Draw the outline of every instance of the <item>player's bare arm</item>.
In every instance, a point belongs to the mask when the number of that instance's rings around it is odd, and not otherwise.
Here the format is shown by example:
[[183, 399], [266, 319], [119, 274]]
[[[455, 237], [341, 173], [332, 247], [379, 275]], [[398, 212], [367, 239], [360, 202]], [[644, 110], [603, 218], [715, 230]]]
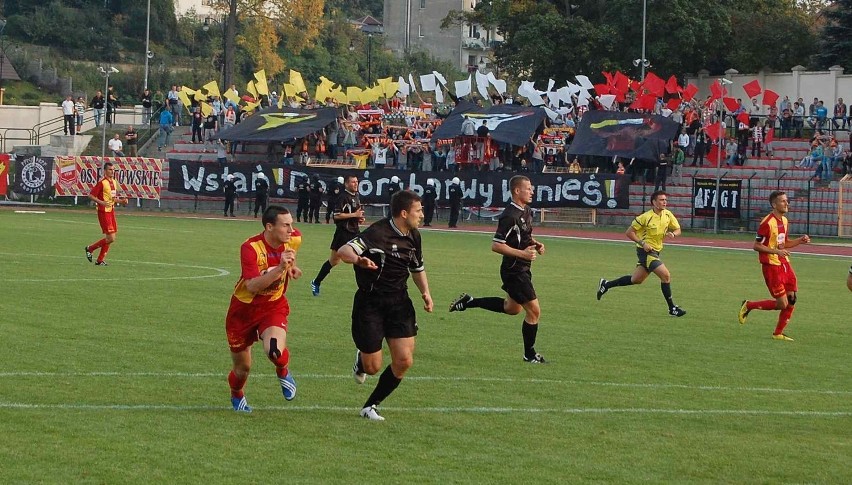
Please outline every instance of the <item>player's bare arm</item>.
[[257, 293], [268, 287], [281, 278], [291, 267], [295, 260], [295, 252], [291, 250], [287, 250], [282, 253], [280, 264], [269, 269], [264, 273], [257, 277], [247, 280], [245, 284], [248, 292]]
[[537, 254], [537, 250], [535, 245], [532, 245], [522, 250], [513, 248], [503, 243], [495, 242], [492, 243], [492, 251], [504, 256], [505, 256], [523, 259], [529, 261], [535, 261]]
[[785, 245], [786, 248], [792, 248], [797, 246], [801, 244], [808, 244], [810, 241], [810, 237], [807, 235], [803, 235], [799, 237], [794, 239], [788, 239]]
[[679, 228], [666, 232], [666, 237], [673, 238], [680, 236], [682, 232], [680, 228]]
[[545, 245], [539, 241], [534, 239], [533, 238], [533, 243], [539, 255], [543, 255], [545, 252]]
[[640, 239], [632, 225], [625, 232], [626, 237], [637, 244], [641, 244], [644, 251], [650, 252], [654, 249], [649, 245], [644, 240]]
[[420, 292], [424, 303], [424, 310], [431, 313], [433, 310], [434, 304], [431, 296], [425, 270], [420, 272], [412, 273], [412, 279]]
[[777, 255], [782, 256], [789, 256], [789, 250], [782, 248], [776, 249], [770, 248], [758, 241], [755, 242], [752, 249], [760, 253]]
[[367, 269], [375, 270], [379, 268], [373, 261], [365, 257], [359, 256], [353, 248], [347, 244], [341, 247], [337, 252], [342, 261], [348, 264], [352, 264]]

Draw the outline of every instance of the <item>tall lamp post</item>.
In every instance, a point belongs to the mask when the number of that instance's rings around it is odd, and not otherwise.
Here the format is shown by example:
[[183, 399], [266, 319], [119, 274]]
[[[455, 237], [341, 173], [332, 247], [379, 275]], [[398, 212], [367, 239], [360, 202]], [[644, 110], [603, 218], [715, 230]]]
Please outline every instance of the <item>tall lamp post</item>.
[[222, 90], [228, 90], [226, 75], [225, 76], [227, 61], [227, 18], [223, 16], [222, 22], [211, 17], [206, 17], [202, 28], [205, 32], [209, 31], [211, 24], [220, 24], [222, 27], [222, 38], [223, 36], [222, 45], [223, 50], [222, 65], [222, 79], [223, 81]]
[[371, 61], [372, 47], [373, 35], [371, 31], [369, 34], [368, 32], [368, 79], [367, 86], [371, 85]]
[[143, 90], [148, 90], [149, 65], [149, 60], [153, 58], [153, 53], [150, 49], [150, 20], [151, 4], [151, 0], [147, 0], [147, 13], [146, 30], [145, 53], [144, 80], [143, 86]]
[[645, 70], [648, 62], [646, 56], [646, 34], [647, 4], [647, 0], [643, 0], [642, 28], [642, 41], [641, 64], [641, 81], [644, 81], [645, 75]]
[[[719, 195], [720, 185], [720, 175], [722, 159], [721, 150], [722, 152], [722, 144], [727, 135], [727, 130], [724, 126], [722, 103], [717, 99], [717, 103], [719, 103], [719, 120], [720, 128], [723, 130], [718, 139], [717, 154], [717, 159], [716, 180], [714, 198], [714, 221], [713, 230], [714, 234], [718, 234], [719, 205], [720, 199]], [[720, 82], [723, 87], [731, 84], [733, 82], [723, 77]]]
[[[120, 72], [114, 66], [110, 66], [105, 69], [102, 65], [98, 69], [99, 73], [105, 78], [105, 87], [103, 92], [106, 93], [106, 96], [109, 96], [109, 78], [111, 74]], [[106, 144], [106, 127], [107, 123], [105, 121], [102, 126], [102, 160], [105, 156]], [[115, 116], [115, 113], [112, 114]]]
[[3, 42], [3, 37], [2, 35], [6, 25], [7, 21], [4, 19], [0, 19], [0, 105], [4, 104], [3, 103], [3, 97], [5, 89], [2, 87], [3, 79], [3, 69], [5, 62], [5, 42]]

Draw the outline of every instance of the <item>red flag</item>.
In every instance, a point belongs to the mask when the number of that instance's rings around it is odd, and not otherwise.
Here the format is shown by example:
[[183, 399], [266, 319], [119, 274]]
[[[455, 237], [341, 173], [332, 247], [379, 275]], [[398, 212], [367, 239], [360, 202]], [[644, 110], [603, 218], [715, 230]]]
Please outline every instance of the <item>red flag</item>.
[[611, 73], [607, 72], [602, 72], [606, 80], [607, 85], [612, 86], [614, 85], [613, 77]]
[[698, 92], [698, 88], [694, 84], [690, 83], [683, 90], [683, 99], [686, 101], [691, 101]]
[[727, 92], [725, 88], [723, 88], [719, 80], [717, 79], [710, 85], [711, 96], [711, 100], [721, 99]]
[[767, 126], [764, 136], [764, 140], [765, 144], [773, 143], [774, 139], [774, 128], [768, 127]]
[[769, 106], [774, 106], [779, 98], [778, 94], [771, 90], [768, 89], [763, 92], [763, 99], [762, 104]]
[[665, 89], [667, 93], [672, 94], [682, 92], [682, 88], [679, 85], [676, 76], [672, 75], [668, 80], [665, 85]]
[[630, 86], [630, 79], [618, 70], [614, 77], [614, 84], [616, 92], [624, 93], [626, 94]]
[[747, 126], [749, 123], [749, 114], [745, 112], [741, 112], [737, 117], [737, 121]]
[[722, 126], [720, 122], [716, 122], [716, 123], [709, 125], [705, 128], [706, 133], [714, 142], [723, 136]]
[[653, 73], [648, 73], [642, 85], [647, 91], [655, 96], [660, 97], [664, 97], [665, 82], [663, 80]]
[[681, 99], [677, 98], [673, 98], [668, 100], [667, 105], [668, 108], [673, 111], [679, 108], [679, 107], [681, 103]]
[[611, 94], [611, 90], [609, 85], [605, 84], [595, 84], [594, 87], [595, 90], [598, 95], [602, 95]]
[[737, 110], [741, 107], [739, 103], [737, 103], [736, 99], [728, 97], [723, 98], [723, 100], [725, 106], [728, 110], [732, 112]]
[[7, 195], [8, 185], [8, 174], [10, 165], [9, 160], [10, 158], [8, 154], [0, 154], [0, 196], [4, 196]]
[[638, 93], [640, 92], [642, 86], [640, 82], [635, 80], [629, 80], [629, 88], [635, 92]]
[[749, 98], [754, 98], [760, 94], [763, 91], [758, 81], [754, 80], [750, 82], [743, 85], [743, 88]]

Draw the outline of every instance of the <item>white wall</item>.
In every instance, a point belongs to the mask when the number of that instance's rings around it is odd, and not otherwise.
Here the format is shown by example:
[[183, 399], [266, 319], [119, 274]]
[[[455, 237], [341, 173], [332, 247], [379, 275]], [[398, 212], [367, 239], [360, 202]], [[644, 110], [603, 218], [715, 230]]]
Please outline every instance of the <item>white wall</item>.
[[826, 71], [806, 71], [802, 68], [785, 73], [773, 73], [761, 72], [754, 74], [741, 74], [733, 70], [728, 70], [724, 76], [708, 76], [705, 71], [695, 76], [687, 76], [686, 82], [695, 84], [699, 89], [698, 98], [702, 99], [710, 94], [709, 86], [717, 79], [724, 77], [734, 82], [729, 88], [730, 97], [741, 98], [745, 101], [747, 97], [741, 86], [756, 79], [764, 90], [768, 89], [777, 93], [781, 99], [788, 95], [793, 102], [800, 97], [804, 100], [806, 107], [812, 102], [814, 97], [822, 100], [831, 114], [838, 97], [842, 97], [848, 105], [852, 100], [852, 74], [843, 74], [843, 67], [834, 67]]
[[[47, 145], [50, 141], [50, 132], [58, 129], [62, 135], [63, 123], [63, 118], [61, 106], [55, 103], [42, 103], [38, 106], [26, 106], [4, 105], [0, 106], [0, 137], [2, 137], [2, 149], [7, 153], [16, 145]], [[139, 105], [134, 107], [120, 108], [116, 111], [115, 123], [119, 125], [142, 124], [142, 107]], [[93, 119], [93, 109], [88, 109], [85, 114], [83, 129], [87, 131], [95, 127]], [[38, 131], [35, 126], [45, 122], [49, 122]], [[34, 135], [37, 139], [31, 140]]]

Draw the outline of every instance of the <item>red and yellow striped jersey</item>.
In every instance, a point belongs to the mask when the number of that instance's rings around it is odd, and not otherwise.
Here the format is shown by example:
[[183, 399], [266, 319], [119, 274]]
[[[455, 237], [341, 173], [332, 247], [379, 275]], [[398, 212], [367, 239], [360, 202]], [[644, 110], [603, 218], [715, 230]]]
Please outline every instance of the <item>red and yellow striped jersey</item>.
[[110, 180], [105, 178], [97, 182], [90, 192], [91, 195], [107, 203], [104, 205], [97, 204], [97, 208], [98, 212], [112, 212], [117, 198], [117, 184], [114, 179]]
[[[756, 240], [761, 244], [772, 249], [783, 249], [787, 243], [788, 223], [787, 217], [783, 216], [779, 219], [772, 213], [763, 218], [759, 226]], [[787, 257], [773, 254], [762, 253], [758, 253], [760, 264], [781, 265], [783, 260], [787, 260]]]
[[266, 288], [257, 293], [251, 293], [246, 288], [246, 281], [260, 276], [270, 269], [280, 264], [281, 256], [285, 250], [298, 251], [302, 240], [301, 233], [294, 228], [290, 241], [276, 248], [271, 247], [264, 238], [262, 233], [247, 239], [241, 246], [240, 252], [241, 256], [241, 275], [235, 286], [233, 297], [246, 304], [275, 302], [281, 299], [286, 291], [289, 280], [289, 275], [286, 271], [280, 279], [275, 281]]

